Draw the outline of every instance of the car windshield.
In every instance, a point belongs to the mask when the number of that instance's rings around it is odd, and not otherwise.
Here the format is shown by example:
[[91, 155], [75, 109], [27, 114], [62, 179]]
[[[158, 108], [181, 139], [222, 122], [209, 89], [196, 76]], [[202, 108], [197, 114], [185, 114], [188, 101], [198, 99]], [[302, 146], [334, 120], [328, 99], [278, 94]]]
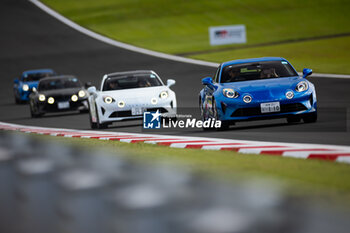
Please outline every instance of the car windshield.
[[46, 73], [41, 72], [40, 73], [36, 73], [26, 74], [23, 75], [23, 81], [25, 82], [38, 81], [43, 78], [48, 77], [50, 77], [54, 75], [54, 73], [50, 72], [44, 72]]
[[116, 76], [108, 77], [105, 81], [103, 87], [103, 91], [118, 90], [124, 89], [141, 88], [148, 87], [161, 86], [162, 84], [158, 77], [154, 74], [132, 74], [128, 75]]
[[44, 80], [40, 81], [38, 86], [38, 90], [41, 91], [53, 90], [60, 89], [73, 88], [77, 88], [82, 87], [82, 85], [78, 79], [74, 77], [69, 77], [71, 78], [61, 78]]
[[287, 77], [296, 76], [298, 75], [289, 63], [285, 61], [263, 61], [264, 62], [238, 64], [227, 66], [223, 68], [220, 81], [222, 83], [236, 82], [245, 81], [257, 80], [266, 79]]

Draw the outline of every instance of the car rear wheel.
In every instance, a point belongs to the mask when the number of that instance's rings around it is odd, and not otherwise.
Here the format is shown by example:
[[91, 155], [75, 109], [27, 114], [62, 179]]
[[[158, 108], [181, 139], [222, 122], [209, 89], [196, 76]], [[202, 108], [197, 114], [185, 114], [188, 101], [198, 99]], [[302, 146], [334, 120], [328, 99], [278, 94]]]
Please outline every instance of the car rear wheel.
[[313, 112], [315, 113], [309, 113], [304, 115], [303, 118], [304, 123], [315, 123], [317, 120], [317, 112]]

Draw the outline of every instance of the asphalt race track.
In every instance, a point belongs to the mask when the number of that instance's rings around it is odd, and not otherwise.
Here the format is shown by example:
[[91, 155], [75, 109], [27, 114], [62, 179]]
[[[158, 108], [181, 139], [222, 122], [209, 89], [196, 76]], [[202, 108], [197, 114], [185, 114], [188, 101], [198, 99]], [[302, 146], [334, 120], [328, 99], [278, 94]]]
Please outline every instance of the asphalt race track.
[[[28, 69], [43, 68], [52, 68], [58, 73], [75, 75], [84, 82], [91, 82], [98, 86], [102, 77], [105, 73], [141, 69], [151, 69], [157, 72], [164, 81], [170, 78], [177, 80], [176, 84], [172, 89], [177, 93], [178, 107], [183, 108], [198, 108], [198, 94], [202, 86], [200, 80], [206, 76], [210, 76], [215, 72], [214, 68], [171, 61], [137, 53], [114, 47], [95, 40], [76, 31], [56, 20], [26, 0], [0, 0], [0, 75], [1, 79], [0, 94], [0, 121], [26, 125], [61, 128], [84, 129], [90, 129], [88, 114], [79, 114], [74, 112], [58, 114], [48, 114], [38, 119], [31, 119], [28, 105], [15, 105], [12, 91], [13, 79], [19, 76], [21, 72]], [[205, 132], [199, 129], [180, 131], [160, 131], [156, 133], [237, 139], [269, 141], [317, 143], [327, 144], [350, 145], [349, 127], [347, 127], [350, 98], [348, 91], [350, 84], [350, 79], [313, 78], [309, 78], [316, 86], [318, 96], [319, 120], [316, 124], [298, 124], [288, 125], [284, 119], [238, 123], [226, 131], [213, 131]], [[112, 131], [133, 132], [142, 132], [141, 121], [127, 121], [113, 124], [108, 130]]]

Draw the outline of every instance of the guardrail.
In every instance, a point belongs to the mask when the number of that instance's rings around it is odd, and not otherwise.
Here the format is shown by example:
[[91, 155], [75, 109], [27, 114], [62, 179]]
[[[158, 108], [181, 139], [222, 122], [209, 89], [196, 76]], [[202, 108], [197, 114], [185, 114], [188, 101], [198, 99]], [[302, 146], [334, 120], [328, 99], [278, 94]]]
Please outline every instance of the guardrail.
[[[20, 133], [7, 133], [1, 132], [0, 140], [0, 232], [28, 233], [57, 233], [61, 232], [84, 233], [107, 233], [111, 232], [134, 233], [212, 233], [255, 232], [306, 232], [322, 232], [319, 228], [325, 215], [320, 210], [315, 211], [303, 202], [287, 196], [276, 186], [265, 182], [248, 180], [232, 182], [210, 179], [181, 168], [163, 164], [151, 165], [130, 160], [121, 151], [118, 156], [104, 151], [94, 151], [58, 144], [47, 140], [41, 141]], [[330, 225], [341, 225], [344, 218], [340, 217]], [[306, 220], [317, 218], [317, 222]]]

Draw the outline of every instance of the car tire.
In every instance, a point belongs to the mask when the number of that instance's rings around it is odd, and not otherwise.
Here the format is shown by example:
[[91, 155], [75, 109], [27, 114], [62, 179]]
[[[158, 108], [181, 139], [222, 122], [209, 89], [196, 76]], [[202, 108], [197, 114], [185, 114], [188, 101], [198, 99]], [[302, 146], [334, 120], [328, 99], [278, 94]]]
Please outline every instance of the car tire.
[[296, 116], [290, 116], [292, 117], [287, 117], [287, 121], [289, 124], [298, 123], [301, 121], [301, 118]]
[[95, 103], [96, 115], [97, 120], [96, 124], [96, 128], [100, 129], [104, 129], [107, 128], [108, 124], [106, 123], [100, 123], [99, 121], [99, 117], [97, 107]]
[[37, 112], [34, 108], [34, 104], [31, 100], [30, 105], [30, 113], [32, 118], [38, 118], [42, 116], [43, 114]]
[[97, 128], [97, 124], [96, 123], [92, 121], [92, 117], [90, 104], [88, 104], [89, 108], [89, 120], [91, 129], [96, 129]]
[[[202, 100], [200, 96], [199, 102], [200, 112], [201, 119], [204, 123], [205, 120], [208, 120], [204, 117], [205, 113], [204, 115], [204, 110]], [[208, 131], [213, 129], [209, 128], [202, 127], [203, 132], [204, 131]]]
[[315, 113], [309, 113], [304, 115], [303, 118], [304, 123], [315, 123], [317, 120], [317, 112], [313, 112]]
[[15, 99], [15, 104], [21, 104], [21, 102], [16, 96]]
[[[221, 120], [221, 127], [217, 128], [215, 128], [219, 131], [223, 131], [229, 129], [230, 125], [230, 121]], [[214, 98], [213, 101], [213, 110], [215, 111], [214, 114], [214, 120], [220, 120], [218, 116], [218, 110], [217, 112], [216, 102]]]
[[22, 102], [17, 96], [15, 93], [14, 96], [15, 104], [21, 104]]

